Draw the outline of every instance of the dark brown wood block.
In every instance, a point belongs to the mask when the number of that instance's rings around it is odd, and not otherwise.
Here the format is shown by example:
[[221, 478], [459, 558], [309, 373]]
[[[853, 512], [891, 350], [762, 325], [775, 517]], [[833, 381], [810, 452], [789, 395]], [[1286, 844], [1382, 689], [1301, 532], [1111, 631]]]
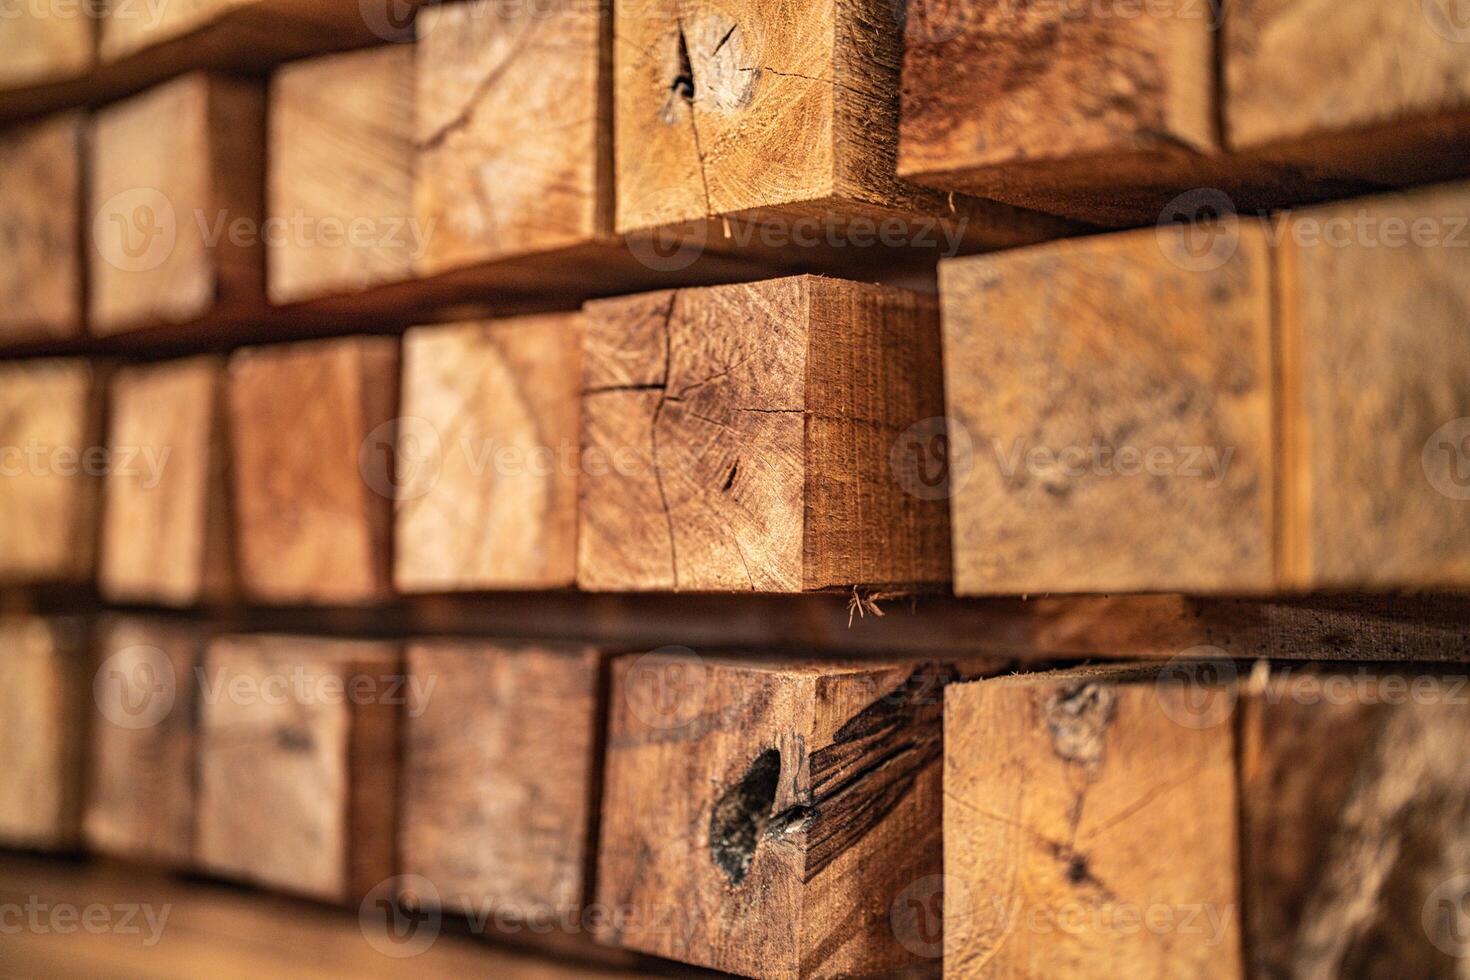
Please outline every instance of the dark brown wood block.
[[1001, 670], [1000, 661], [932, 662], [904, 658], [845, 663], [699, 656], [684, 650], [618, 658], [613, 664], [607, 760], [598, 873], [598, 901], [616, 911], [605, 941], [686, 962], [755, 977], [856, 976], [925, 965], [937, 952], [894, 926], [891, 914], [921, 881], [940, 872], [941, 697], [945, 683]]
[[1165, 0], [1144, 4], [1067, 4], [1033, 0], [1000, 6], [976, 0], [921, 0], [908, 6], [898, 173], [915, 181], [1113, 226], [1136, 225], [1225, 204], [1241, 210], [1285, 206], [1378, 188], [1460, 176], [1470, 136], [1470, 34], [1449, 3], [1360, 4], [1346, 12], [1322, 0], [1251, 0], [1223, 5], [1199, 0]]

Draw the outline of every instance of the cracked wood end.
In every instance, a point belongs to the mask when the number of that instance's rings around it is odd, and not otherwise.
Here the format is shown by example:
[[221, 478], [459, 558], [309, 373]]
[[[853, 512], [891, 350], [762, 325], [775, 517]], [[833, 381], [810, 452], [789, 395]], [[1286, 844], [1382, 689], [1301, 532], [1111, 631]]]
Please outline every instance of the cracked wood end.
[[404, 873], [422, 876], [433, 883], [443, 907], [478, 917], [497, 915], [537, 923], [572, 914], [592, 900], [588, 891], [600, 784], [605, 655], [595, 648], [569, 645], [438, 641], [412, 644], [407, 657], [414, 685], [407, 711], [404, 764], [403, 821], [400, 837]]
[[557, 314], [413, 329], [404, 338], [399, 502], [395, 519], [395, 584], [402, 592], [441, 592], [492, 589], [564, 588], [575, 581], [582, 329], [580, 314]]
[[101, 687], [92, 711], [88, 782], [82, 829], [87, 845], [98, 852], [151, 864], [185, 868], [194, 861], [195, 779], [199, 701], [195, 670], [202, 662], [208, 629], [192, 622], [152, 617], [113, 615], [98, 624], [96, 658], [90, 666], [101, 673], [93, 682]]
[[197, 324], [213, 315], [239, 314], [264, 307], [265, 258], [261, 229], [264, 176], [265, 98], [263, 85], [254, 80], [204, 73], [185, 75], [97, 112], [88, 154], [90, 232], [87, 236], [89, 284], [89, 325], [94, 333], [106, 335], [171, 325]]
[[1053, 237], [1066, 229], [1061, 221], [987, 202], [952, 198], [900, 181], [896, 175], [901, 15], [888, 1], [781, 3], [765, 0], [714, 3], [709, 0], [617, 0], [613, 49], [618, 230], [627, 234], [730, 215], [789, 226], [798, 219], [840, 229], [851, 221], [886, 222], [917, 243], [918, 231], [942, 221], [945, 235], [973, 246], [1003, 247]]
[[79, 338], [83, 332], [81, 249], [83, 196], [81, 173], [85, 117], [80, 113], [68, 113], [12, 129], [0, 136], [0, 228], [12, 244], [0, 269], [0, 346], [22, 342]]
[[0, 617], [0, 750], [6, 762], [0, 781], [0, 840], [8, 847], [44, 850], [68, 850], [78, 841], [83, 782], [85, 727], [77, 722], [88, 712], [90, 674], [84, 625], [80, 620], [15, 616]]
[[276, 603], [349, 604], [374, 602], [391, 595], [391, 526], [393, 501], [397, 493], [395, 461], [399, 354], [397, 338], [357, 337], [241, 350], [232, 355], [228, 367], [228, 399], [238, 563], [242, 589], [256, 600]]
[[71, 359], [10, 361], [0, 368], [0, 446], [10, 447], [9, 471], [0, 483], [0, 582], [11, 584], [86, 584], [94, 578], [99, 498], [98, 458], [103, 442], [102, 422], [106, 374], [103, 364]]
[[925, 185], [969, 193], [1116, 227], [1155, 221], [1175, 196], [1202, 187], [1227, 193], [1241, 210], [1303, 203], [1375, 188], [1459, 176], [1470, 131], [1470, 49], [1446, 4], [1431, 0], [1421, 6], [1364, 4], [1345, 14], [1327, 0], [1167, 1], [1124, 10], [1107, 5], [1090, 8], [1031, 2], [1002, 8], [977, 0], [916, 0], [908, 6], [898, 173]]
[[426, 7], [419, 16], [415, 95], [417, 159], [416, 214], [420, 227], [433, 230], [416, 260], [416, 272], [422, 275], [592, 244], [611, 235], [611, 123], [604, 93], [611, 70], [604, 44], [612, 13], [601, 3], [504, 4], [494, 0], [470, 1]]
[[930, 662], [912, 659], [841, 663], [654, 652], [613, 661], [597, 901], [624, 914], [610, 918], [604, 942], [752, 977], [858, 976], [921, 965], [939, 954], [895, 930], [890, 913], [918, 883], [938, 873], [942, 694], [947, 682], [993, 674], [1004, 666], [994, 659]]
[[198, 682], [201, 698], [196, 864], [213, 873], [356, 908], [367, 893], [395, 874], [395, 807], [386, 805], [397, 793], [400, 714], [408, 692], [400, 648], [394, 644], [280, 636], [225, 636], [210, 642]]
[[865, 587], [934, 586], [948, 579], [948, 516], [943, 497], [918, 491], [903, 479], [905, 457], [895, 451], [909, 427], [941, 415], [937, 313], [930, 299], [901, 290], [806, 276], [749, 284], [656, 293], [588, 304], [583, 372], [583, 475], [581, 492], [578, 582], [585, 589], [615, 591], [671, 590], [782, 593]]
[[112, 378], [108, 437], [114, 460], [105, 477], [99, 588], [110, 601], [185, 607], [202, 602], [222, 603], [233, 597], [235, 586], [227, 480], [228, 466], [224, 414], [224, 361], [214, 355], [118, 369]]
[[359, 291], [411, 277], [413, 256], [424, 247], [426, 233], [414, 219], [414, 49], [408, 45], [393, 45], [291, 63], [274, 73], [270, 91], [270, 152], [267, 179], [267, 215], [286, 229], [281, 241], [269, 243], [268, 288], [271, 301], [279, 304]]
[[945, 702], [945, 975], [1337, 976], [1374, 974], [1384, 962], [1419, 976], [1450, 973], [1463, 937], [1453, 929], [1465, 891], [1464, 818], [1470, 807], [1470, 700], [1462, 675], [1319, 665], [1246, 668], [1179, 661], [1167, 667], [1104, 667], [1042, 673], [951, 686]]

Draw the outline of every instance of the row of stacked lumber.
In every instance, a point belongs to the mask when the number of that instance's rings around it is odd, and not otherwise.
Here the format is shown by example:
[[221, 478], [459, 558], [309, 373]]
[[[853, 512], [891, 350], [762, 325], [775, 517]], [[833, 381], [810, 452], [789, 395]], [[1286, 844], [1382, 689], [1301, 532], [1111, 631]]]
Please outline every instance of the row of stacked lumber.
[[699, 655], [684, 647], [629, 654], [605, 647], [438, 639], [395, 642], [222, 633], [189, 621], [109, 615], [93, 638], [70, 619], [9, 620], [4, 627], [3, 740], [11, 784], [23, 779], [28, 792], [0, 795], [0, 832], [11, 846], [64, 847], [82, 840], [96, 852], [233, 879], [360, 910], [365, 939], [396, 956], [434, 941], [389, 935], [373, 916], [384, 902], [436, 932], [453, 915], [481, 934], [529, 932], [551, 949], [587, 958], [589, 941], [750, 976], [853, 976], [938, 965], [952, 975], [1392, 975], [1442, 975], [1467, 951], [1461, 919], [1470, 873], [1462, 838], [1470, 790], [1470, 678], [1454, 670], [1195, 660], [1015, 673], [1016, 663], [986, 655], [829, 660], [750, 654]]
[[[0, 780], [0, 846], [101, 855], [350, 909], [373, 953], [411, 966], [443, 930], [530, 943], [555, 970], [721, 971], [748, 976], [1450, 976], [1470, 956], [1469, 742], [1470, 412], [1470, 27], [1442, 0], [1070, 2], [677, 0], [247, 0], [73, 5], [37, 0], [0, 19]], [[148, 975], [174, 970], [162, 946], [133, 961]]]

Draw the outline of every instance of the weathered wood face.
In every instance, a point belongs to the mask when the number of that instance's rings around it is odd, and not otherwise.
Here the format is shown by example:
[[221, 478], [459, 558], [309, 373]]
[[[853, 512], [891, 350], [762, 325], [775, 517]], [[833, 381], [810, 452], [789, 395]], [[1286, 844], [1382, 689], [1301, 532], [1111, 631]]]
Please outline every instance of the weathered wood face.
[[919, 963], [938, 952], [918, 949], [890, 923], [890, 908], [913, 883], [937, 872], [941, 702], [945, 682], [997, 669], [995, 664], [925, 664], [917, 661], [842, 665], [700, 657], [687, 651], [620, 658], [614, 665], [597, 898], [612, 916], [608, 939], [626, 947], [755, 977], [846, 976]]

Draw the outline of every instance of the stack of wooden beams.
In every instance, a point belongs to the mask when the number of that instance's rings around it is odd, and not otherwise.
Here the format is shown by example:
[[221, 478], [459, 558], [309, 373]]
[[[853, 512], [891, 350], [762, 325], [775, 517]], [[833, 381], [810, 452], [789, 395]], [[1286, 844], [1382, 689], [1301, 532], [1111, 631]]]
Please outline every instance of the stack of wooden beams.
[[[424, 968], [540, 976], [724, 973], [755, 977], [1451, 976], [1470, 970], [1470, 344], [1470, 28], [1452, 3], [1162, 0], [1158, 2], [504, 0], [194, 0], [186, 4], [37, 0], [0, 18], [0, 847], [49, 857], [0, 857], [29, 888], [120, 894], [57, 856], [119, 863], [143, 902], [218, 903], [199, 877], [245, 885], [247, 898], [182, 927], [219, 931], [226, 972], [260, 968], [238, 936], [282, 928], [248, 907], [283, 895], [316, 906], [292, 935], [388, 976], [453, 932]], [[189, 976], [206, 960], [197, 947], [111, 926], [75, 943], [41, 941], [57, 925], [0, 896], [0, 934], [23, 933], [23, 972]]]

